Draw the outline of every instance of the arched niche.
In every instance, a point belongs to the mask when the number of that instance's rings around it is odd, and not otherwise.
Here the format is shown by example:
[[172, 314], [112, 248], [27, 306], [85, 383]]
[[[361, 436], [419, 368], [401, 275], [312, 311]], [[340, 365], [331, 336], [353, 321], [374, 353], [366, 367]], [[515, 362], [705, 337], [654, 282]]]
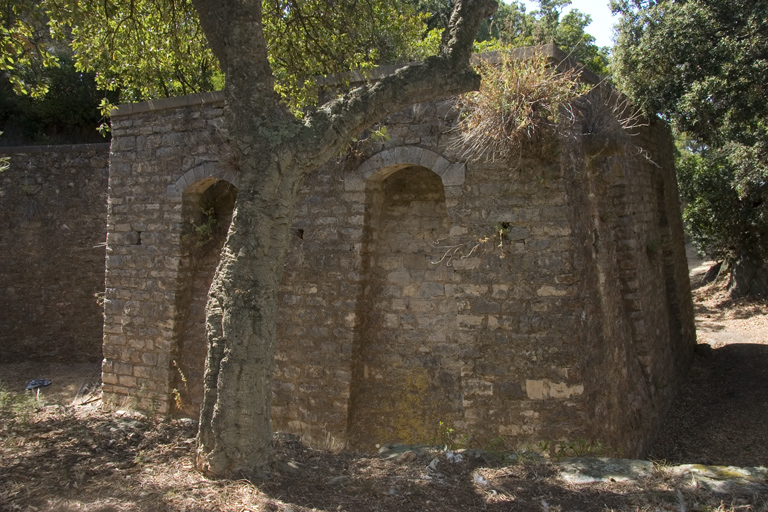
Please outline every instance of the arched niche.
[[232, 217], [237, 193], [236, 187], [228, 181], [210, 175], [187, 185], [182, 194], [181, 257], [179, 263], [179, 288], [176, 307], [178, 314], [175, 324], [175, 342], [172, 351], [172, 390], [174, 402], [173, 410], [176, 415], [197, 418], [203, 397], [203, 381], [207, 348], [205, 332], [205, 309], [209, 290]]
[[457, 306], [452, 292], [453, 268], [439, 262], [445, 250], [441, 241], [447, 237], [450, 229], [443, 177], [426, 166], [409, 164], [400, 160], [385, 167], [366, 171], [366, 207], [362, 251], [362, 274], [357, 316], [359, 323], [355, 338], [348, 422], [348, 441], [353, 449], [373, 451], [377, 443], [426, 443], [434, 438], [440, 421], [450, 422], [461, 416], [460, 363], [452, 338], [456, 325]]

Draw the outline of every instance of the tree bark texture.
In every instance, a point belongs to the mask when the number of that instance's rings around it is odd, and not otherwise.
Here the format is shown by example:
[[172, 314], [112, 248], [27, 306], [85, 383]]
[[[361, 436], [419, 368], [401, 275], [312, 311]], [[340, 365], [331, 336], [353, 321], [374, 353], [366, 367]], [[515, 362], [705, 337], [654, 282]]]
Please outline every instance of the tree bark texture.
[[744, 252], [738, 255], [732, 265], [728, 293], [731, 298], [738, 298], [750, 295], [757, 295], [768, 296], [768, 266], [763, 258]]
[[271, 385], [274, 362], [276, 294], [281, 280], [298, 189], [303, 177], [339, 153], [354, 136], [380, 119], [411, 104], [477, 89], [481, 78], [468, 66], [477, 26], [497, 9], [494, 0], [458, 0], [439, 55], [403, 68], [375, 84], [365, 86], [327, 104], [302, 120], [294, 118], [280, 103], [275, 91], [261, 24], [261, 0], [193, 0], [206, 35], [225, 72], [226, 119], [232, 163], [238, 168], [240, 178], [235, 212], [210, 291], [207, 312], [208, 353], [198, 438], [197, 467], [207, 475], [217, 477], [249, 477], [267, 464], [271, 443]]

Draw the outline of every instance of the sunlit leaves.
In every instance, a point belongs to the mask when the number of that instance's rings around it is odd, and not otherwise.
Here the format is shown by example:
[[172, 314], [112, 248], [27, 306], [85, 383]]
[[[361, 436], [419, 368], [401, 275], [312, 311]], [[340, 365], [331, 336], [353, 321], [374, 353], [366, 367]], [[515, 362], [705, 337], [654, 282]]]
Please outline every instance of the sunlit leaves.
[[425, 31], [425, 16], [418, 16], [409, 4], [387, 0], [362, 0], [355, 2], [336, 0], [264, 0], [264, 26], [271, 63], [279, 91], [293, 109], [314, 102], [316, 94], [313, 85], [316, 76], [356, 69], [366, 69], [381, 64], [400, 63], [422, 57], [433, 48], [422, 42], [422, 35]]
[[80, 69], [96, 71], [97, 84], [103, 89], [121, 91], [121, 101], [136, 101], [160, 97], [175, 96], [210, 90], [223, 83], [218, 65], [209, 48], [191, 3], [185, 0], [80, 0], [50, 1], [45, 2], [51, 16], [52, 28], [56, 34], [64, 37], [71, 32], [72, 45]]
[[39, 3], [33, 0], [0, 0], [0, 70], [12, 83], [15, 91], [19, 94], [30, 94], [41, 97], [47, 90], [48, 85], [41, 77], [41, 70], [46, 67], [56, 66], [57, 62], [51, 51], [50, 40], [46, 24], [46, 13]]
[[617, 45], [614, 51], [616, 77], [622, 88], [652, 113], [659, 113], [695, 140], [695, 154], [683, 152], [678, 169], [681, 192], [687, 200], [686, 215], [690, 232], [698, 244], [713, 255], [735, 259], [742, 253], [768, 259], [768, 96], [765, 85], [768, 81], [768, 0], [696, 0], [682, 1], [614, 0], [611, 7], [621, 15]]
[[645, 105], [650, 112], [657, 112], [676, 122], [679, 128], [711, 146], [721, 145], [730, 140], [751, 144], [763, 137], [758, 125], [768, 119], [768, 95], [764, 84], [768, 83], [768, 25], [764, 22], [768, 14], [768, 0], [704, 0], [678, 2], [668, 1], [645, 4], [638, 8], [632, 4], [616, 2], [614, 6], [622, 14], [619, 37], [613, 56], [617, 79], [624, 90]]
[[[519, 1], [501, 3], [490, 19], [481, 25], [477, 37], [476, 51], [486, 51], [505, 46], [519, 47], [554, 43], [572, 57], [599, 75], [608, 75], [608, 49], [596, 46], [594, 37], [584, 31], [591, 21], [590, 16], [574, 9], [563, 16], [563, 9], [571, 4], [571, 0], [539, 0], [539, 9], [527, 13], [525, 6]], [[424, 12], [430, 13], [429, 24], [435, 27], [444, 27], [452, 4], [451, 0], [408, 0]]]
[[[200, 27], [197, 14], [189, 0], [43, 0], [50, 15], [54, 32], [61, 37], [71, 36], [79, 68], [96, 70], [99, 87], [121, 91], [121, 101], [133, 101], [180, 95], [223, 88], [224, 77]], [[294, 108], [312, 103], [316, 96], [313, 86], [315, 76], [342, 71], [369, 68], [378, 64], [400, 62], [423, 56], [430, 48], [421, 38], [426, 29], [423, 20], [405, 3], [380, 0], [362, 0], [355, 2], [331, 0], [264, 0], [263, 24], [277, 90]]]

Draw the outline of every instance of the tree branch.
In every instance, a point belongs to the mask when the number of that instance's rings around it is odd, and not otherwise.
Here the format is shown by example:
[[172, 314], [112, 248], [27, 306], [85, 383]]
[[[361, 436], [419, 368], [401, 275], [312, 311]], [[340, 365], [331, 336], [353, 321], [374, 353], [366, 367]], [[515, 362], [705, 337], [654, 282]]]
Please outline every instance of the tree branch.
[[305, 129], [297, 136], [303, 139], [301, 147], [307, 148], [305, 154], [295, 155], [304, 162], [307, 170], [326, 161], [343, 149], [350, 139], [379, 120], [412, 104], [455, 95], [478, 89], [480, 85], [480, 77], [469, 64], [476, 32], [480, 24], [498, 9], [494, 0], [457, 0], [450, 22], [444, 33], [439, 55], [423, 62], [407, 65], [376, 83], [365, 85], [336, 100], [329, 102], [316, 112], [305, 117]]

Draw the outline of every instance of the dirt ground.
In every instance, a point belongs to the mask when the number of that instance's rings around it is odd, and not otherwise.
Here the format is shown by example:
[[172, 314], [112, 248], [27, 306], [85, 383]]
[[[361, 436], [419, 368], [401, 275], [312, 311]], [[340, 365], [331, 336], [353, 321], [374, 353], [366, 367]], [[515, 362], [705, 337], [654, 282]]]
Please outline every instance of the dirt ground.
[[[212, 481], [204, 478], [193, 469], [195, 427], [190, 421], [158, 422], [127, 414], [106, 414], [99, 408], [99, 365], [0, 365], [0, 381], [8, 392], [0, 393], [0, 512], [13, 511], [212, 511], [446, 511], [475, 510], [498, 511], [733, 511], [768, 512], [768, 492], [712, 492], [690, 477], [675, 473], [671, 463], [701, 463], [738, 466], [768, 466], [768, 302], [724, 299], [723, 282], [700, 287], [696, 284], [709, 265], [693, 259], [691, 263], [700, 347], [688, 379], [648, 455], [657, 462], [652, 475], [642, 481], [572, 484], [560, 479], [552, 461], [530, 453], [464, 452], [460, 462], [448, 452], [434, 449], [415, 449], [375, 456], [346, 453], [336, 454], [307, 448], [288, 435], [276, 435], [273, 461], [267, 472], [252, 481]], [[44, 378], [53, 382], [37, 396], [21, 391], [32, 378]]]
[[660, 432], [648, 453], [649, 458], [675, 463], [698, 463], [741, 466], [768, 466], [768, 301], [749, 299], [731, 301], [726, 298], [725, 282], [721, 281], [706, 285], [701, 284], [702, 277], [714, 262], [702, 262], [690, 251], [689, 256], [699, 348], [686, 383], [672, 407]]

